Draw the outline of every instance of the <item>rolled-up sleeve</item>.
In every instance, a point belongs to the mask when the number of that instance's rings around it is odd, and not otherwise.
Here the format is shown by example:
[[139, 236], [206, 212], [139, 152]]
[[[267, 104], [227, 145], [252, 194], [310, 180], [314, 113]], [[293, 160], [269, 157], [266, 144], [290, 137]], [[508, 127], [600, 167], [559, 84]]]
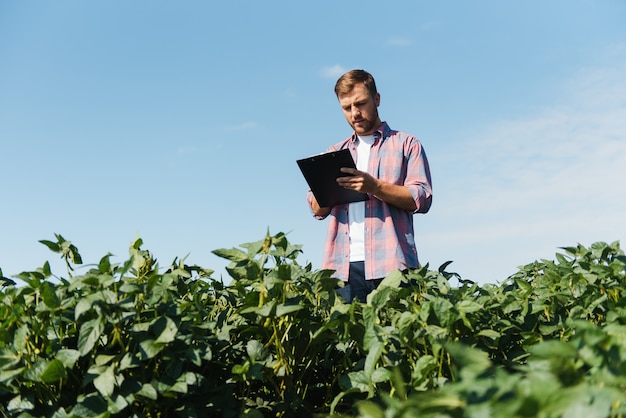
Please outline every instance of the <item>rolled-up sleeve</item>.
[[427, 213], [431, 207], [432, 201], [432, 184], [430, 170], [428, 160], [422, 144], [415, 137], [407, 143], [409, 148], [406, 153], [407, 157], [407, 171], [404, 185], [408, 188], [415, 202], [416, 206], [414, 213]]

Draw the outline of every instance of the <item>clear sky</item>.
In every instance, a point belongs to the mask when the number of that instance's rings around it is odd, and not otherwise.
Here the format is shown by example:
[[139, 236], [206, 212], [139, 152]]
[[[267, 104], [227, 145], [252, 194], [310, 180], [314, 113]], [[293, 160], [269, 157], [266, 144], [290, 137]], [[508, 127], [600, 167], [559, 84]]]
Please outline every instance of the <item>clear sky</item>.
[[305, 201], [307, 187], [295, 160], [320, 152], [351, 134], [332, 90], [339, 74], [360, 67], [374, 74], [381, 97], [380, 116], [393, 127], [419, 137], [430, 161], [435, 192], [430, 213], [414, 216], [420, 261], [434, 268], [452, 259], [449, 269], [480, 283], [500, 283], [521, 266], [541, 258], [552, 259], [561, 246], [619, 241], [626, 247], [626, 4], [623, 0], [427, 1], [226, 1], [33, 1], [2, 0], [0, 6], [0, 267], [6, 277], [37, 268], [49, 259], [55, 273], [67, 276], [58, 257], [37, 241], [60, 234], [77, 245], [86, 263], [94, 263], [111, 251], [114, 263], [128, 259], [128, 245], [138, 236], [164, 267], [177, 257], [224, 274], [225, 262], [210, 251], [262, 239], [266, 233], [286, 232], [291, 243], [304, 245], [300, 260], [320, 269], [327, 222], [314, 220]]

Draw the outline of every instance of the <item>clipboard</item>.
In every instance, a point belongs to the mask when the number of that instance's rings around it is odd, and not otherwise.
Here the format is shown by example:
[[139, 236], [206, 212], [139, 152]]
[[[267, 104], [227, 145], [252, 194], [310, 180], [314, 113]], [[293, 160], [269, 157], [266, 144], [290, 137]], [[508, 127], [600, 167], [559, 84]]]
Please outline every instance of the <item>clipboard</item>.
[[361, 201], [365, 201], [369, 199], [368, 194], [344, 188], [338, 185], [335, 178], [350, 175], [339, 170], [343, 167], [357, 168], [348, 148], [329, 152], [297, 160], [297, 163], [320, 207], [331, 207], [337, 205]]

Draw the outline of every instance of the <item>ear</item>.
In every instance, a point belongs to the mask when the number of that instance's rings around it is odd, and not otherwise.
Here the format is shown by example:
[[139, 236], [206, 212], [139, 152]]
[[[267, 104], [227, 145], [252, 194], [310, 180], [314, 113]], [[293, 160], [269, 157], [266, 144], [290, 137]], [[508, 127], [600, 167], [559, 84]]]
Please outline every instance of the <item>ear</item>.
[[380, 103], [380, 94], [378, 93], [377, 92], [375, 96], [374, 100], [375, 98], [375, 103], [376, 107], [379, 107]]

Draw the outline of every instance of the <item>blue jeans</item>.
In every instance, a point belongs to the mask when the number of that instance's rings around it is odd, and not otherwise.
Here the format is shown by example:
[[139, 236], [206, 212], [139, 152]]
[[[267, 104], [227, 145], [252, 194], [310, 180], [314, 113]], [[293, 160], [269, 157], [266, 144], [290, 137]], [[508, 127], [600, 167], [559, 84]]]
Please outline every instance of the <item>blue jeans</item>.
[[353, 299], [357, 299], [361, 302], [365, 304], [367, 295], [378, 287], [382, 279], [365, 280], [365, 276], [364, 262], [350, 262], [349, 277], [348, 282], [345, 283], [343, 288], [337, 288], [337, 293], [346, 300], [346, 302], [351, 303]]

